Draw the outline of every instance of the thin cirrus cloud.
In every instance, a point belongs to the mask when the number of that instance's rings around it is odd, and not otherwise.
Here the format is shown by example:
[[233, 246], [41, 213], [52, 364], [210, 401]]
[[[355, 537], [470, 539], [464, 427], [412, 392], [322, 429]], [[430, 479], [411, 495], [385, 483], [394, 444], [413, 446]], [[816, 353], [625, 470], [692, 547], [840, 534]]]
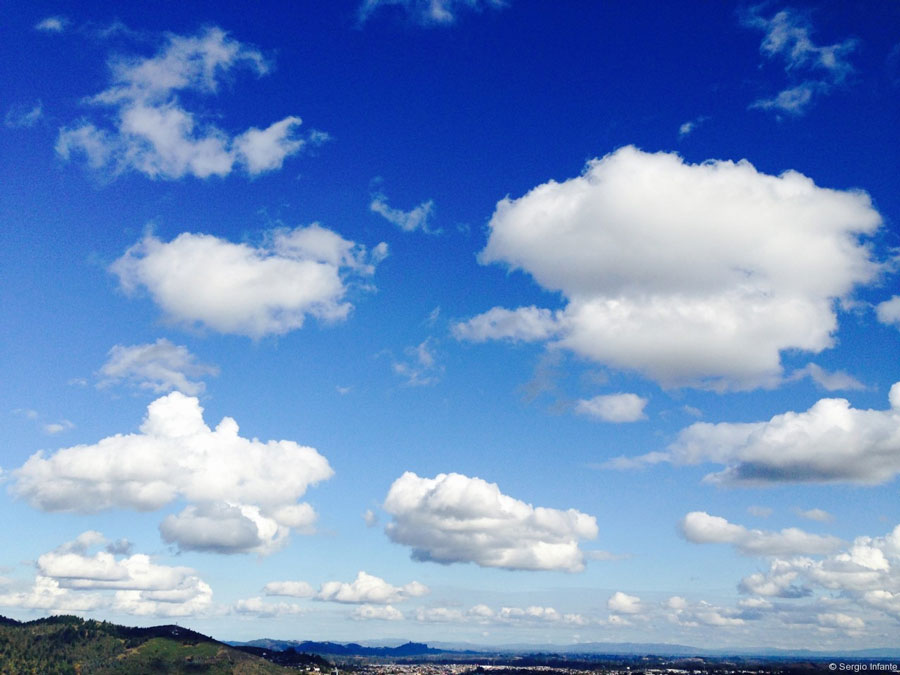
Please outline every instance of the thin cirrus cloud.
[[97, 386], [102, 388], [125, 382], [156, 393], [163, 393], [176, 390], [188, 395], [196, 395], [205, 391], [205, 383], [198, 378], [218, 375], [219, 369], [215, 366], [198, 362], [195, 356], [184, 346], [176, 345], [163, 337], [153, 343], [130, 345], [115, 345], [108, 351], [108, 358], [98, 372], [100, 379]]
[[[111, 546], [100, 532], [86, 531], [76, 538], [39, 557], [36, 563], [37, 573], [31, 589], [0, 594], [0, 604], [27, 609], [38, 609], [52, 612], [106, 610], [142, 616], [186, 616], [200, 614], [211, 608], [213, 591], [191, 568], [160, 565], [144, 554], [120, 555], [109, 551], [116, 549], [115, 542]], [[94, 550], [106, 544], [107, 550]]]
[[724, 391], [777, 386], [782, 380], [781, 351], [796, 350], [817, 353], [833, 346], [837, 320], [833, 301], [848, 297], [857, 286], [873, 281], [882, 269], [860, 237], [874, 234], [883, 221], [863, 191], [824, 189], [802, 174], [789, 170], [778, 176], [763, 174], [746, 161], [709, 160], [692, 166], [670, 152], [647, 153], [629, 145], [588, 163], [583, 175], [560, 183], [550, 180], [520, 198], [500, 200], [491, 219], [489, 239], [478, 260], [528, 272], [543, 289], [561, 292], [567, 301], [563, 310], [494, 308], [454, 327], [457, 338], [476, 341], [499, 339], [544, 341], [613, 368], [641, 373], [667, 387], [692, 386]]
[[839, 43], [823, 46], [817, 45], [812, 38], [813, 28], [805, 16], [791, 9], [783, 9], [767, 19], [759, 15], [755, 9], [744, 17], [745, 26], [762, 30], [765, 34], [759, 50], [768, 59], [782, 59], [790, 86], [770, 98], [757, 99], [749, 108], [778, 111], [797, 116], [805, 114], [816, 98], [828, 94], [837, 86], [843, 84], [854, 70], [847, 56], [855, 49], [857, 41], [849, 38]]
[[411, 547], [413, 560], [447, 564], [472, 562], [482, 567], [493, 567], [511, 570], [556, 570], [574, 572], [583, 570], [585, 556], [578, 541], [596, 538], [598, 531], [596, 518], [573, 509], [563, 510], [533, 506], [502, 493], [497, 485], [478, 478], [455, 473], [438, 475], [430, 480], [407, 471], [392, 484], [382, 508], [394, 518], [384, 530], [392, 542]]
[[662, 462], [689, 465], [709, 462], [725, 465], [725, 470], [705, 476], [706, 481], [722, 484], [760, 485], [790, 482], [824, 483], [845, 482], [871, 485], [885, 483], [900, 473], [900, 382], [893, 385], [889, 393], [890, 408], [883, 410], [854, 409], [846, 399], [832, 398], [821, 399], [805, 412], [786, 412], [763, 422], [739, 423], [696, 423], [682, 430], [666, 452], [654, 452], [633, 458], [621, 457], [607, 463], [606, 468], [632, 468]]
[[155, 511], [181, 498], [189, 503], [178, 515], [169, 514], [159, 526], [163, 538], [182, 549], [219, 553], [271, 553], [285, 544], [291, 531], [311, 532], [317, 515], [310, 505], [298, 501], [310, 486], [330, 478], [334, 474], [327, 460], [314, 449], [286, 440], [264, 442], [239, 436], [237, 423], [227, 416], [212, 430], [204, 422], [198, 399], [174, 392], [151, 403], [139, 433], [111, 436], [94, 444], [64, 448], [48, 455], [41, 451], [31, 456], [21, 467], [13, 471], [13, 494], [46, 513], [62, 511], [92, 513], [111, 508]]
[[688, 541], [699, 544], [714, 543], [723, 543], [732, 544], [742, 554], [752, 556], [774, 556], [823, 554], [835, 552], [843, 543], [838, 537], [811, 534], [797, 528], [787, 528], [777, 532], [746, 528], [740, 525], [731, 523], [724, 518], [699, 511], [689, 513], [683, 518], [680, 525], [682, 533]]
[[168, 243], [149, 233], [109, 267], [127, 294], [144, 288], [172, 322], [189, 326], [198, 324], [220, 332], [259, 338], [272, 334], [283, 334], [301, 327], [308, 315], [327, 322], [345, 320], [353, 306], [344, 299], [350, 282], [374, 275], [375, 265], [387, 255], [387, 244], [381, 243], [370, 250], [314, 223], [307, 227], [270, 231], [259, 246], [233, 242], [206, 234], [183, 233]]
[[647, 418], [643, 411], [649, 400], [632, 393], [616, 393], [618, 394], [599, 395], [592, 398], [579, 400], [575, 406], [575, 412], [590, 417], [606, 422], [619, 423], [635, 422]]
[[210, 96], [216, 94], [221, 80], [237, 68], [246, 68], [260, 77], [268, 72], [269, 66], [260, 52], [231, 38], [222, 29], [211, 27], [192, 36], [168, 35], [164, 46], [152, 57], [117, 57], [110, 61], [111, 80], [109, 88], [85, 100], [92, 110], [109, 110], [109, 115], [95, 121], [85, 118], [60, 130], [56, 145], [57, 154], [66, 161], [75, 155], [83, 155], [92, 169], [110, 169], [114, 175], [133, 170], [152, 178], [177, 179], [187, 175], [202, 178], [228, 175], [239, 165], [251, 176], [281, 168], [286, 158], [299, 152], [305, 145], [326, 140], [328, 135], [314, 131], [305, 139], [296, 135], [301, 119], [291, 115], [262, 129], [252, 127], [234, 136], [185, 108], [178, 94], [186, 93]]
[[364, 0], [357, 10], [358, 19], [361, 24], [365, 22], [374, 14], [384, 7], [397, 7], [403, 10], [409, 18], [422, 25], [428, 26], [453, 24], [461, 10], [474, 11], [479, 11], [486, 7], [494, 9], [503, 8], [508, 4], [507, 0]]

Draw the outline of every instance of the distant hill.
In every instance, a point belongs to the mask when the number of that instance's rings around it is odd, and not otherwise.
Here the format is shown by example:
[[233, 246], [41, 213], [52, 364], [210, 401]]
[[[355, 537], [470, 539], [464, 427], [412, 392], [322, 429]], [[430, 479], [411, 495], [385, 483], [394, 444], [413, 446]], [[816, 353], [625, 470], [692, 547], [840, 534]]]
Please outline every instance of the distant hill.
[[230, 645], [237, 647], [253, 647], [281, 651], [292, 649], [298, 652], [330, 656], [358, 656], [388, 658], [424, 656], [443, 654], [445, 650], [435, 649], [423, 643], [409, 642], [393, 647], [377, 647], [365, 646], [355, 643], [343, 643], [263, 639], [258, 639], [247, 642], [229, 642]]
[[283, 674], [286, 670], [254, 654], [249, 654], [194, 631], [173, 625], [139, 628], [128, 627], [69, 616], [56, 616], [28, 622], [20, 622], [0, 616], [0, 673], [40, 673], [44, 675], [104, 675], [144, 673], [190, 673], [258, 675]]

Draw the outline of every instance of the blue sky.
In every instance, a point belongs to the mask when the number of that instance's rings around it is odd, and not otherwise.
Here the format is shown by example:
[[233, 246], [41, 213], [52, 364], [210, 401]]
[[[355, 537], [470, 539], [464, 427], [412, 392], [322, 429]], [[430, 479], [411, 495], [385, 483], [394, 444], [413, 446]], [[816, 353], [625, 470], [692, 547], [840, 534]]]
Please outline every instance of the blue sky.
[[856, 648], [894, 644], [900, 618], [900, 412], [897, 174], [900, 12], [894, 3], [579, 3], [373, 0], [359, 3], [269, 3], [253, 12], [216, 3], [173, 3], [156, 12], [117, 4], [30, 3], [5, 12], [0, 146], [3, 355], [0, 397], [5, 523], [0, 572], [0, 612], [20, 619], [67, 611], [134, 624], [177, 621], [222, 638], [381, 639], [511, 642], [660, 641], [699, 645]]

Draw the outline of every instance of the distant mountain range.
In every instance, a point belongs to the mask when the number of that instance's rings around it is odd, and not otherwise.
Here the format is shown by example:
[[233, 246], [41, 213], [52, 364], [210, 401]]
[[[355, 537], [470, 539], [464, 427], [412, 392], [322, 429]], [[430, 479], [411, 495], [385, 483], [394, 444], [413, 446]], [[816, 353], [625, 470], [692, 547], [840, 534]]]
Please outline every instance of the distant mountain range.
[[293, 649], [298, 652], [331, 656], [350, 656], [405, 659], [417, 657], [462, 656], [466, 657], [534, 654], [539, 653], [571, 656], [654, 656], [723, 658], [727, 656], [746, 657], [804, 659], [821, 659], [836, 658], [856, 660], [863, 659], [900, 659], [900, 648], [876, 648], [833, 652], [802, 649], [748, 648], [701, 648], [684, 645], [660, 643], [616, 643], [596, 642], [565, 645], [553, 644], [521, 644], [480, 645], [455, 642], [434, 642], [429, 644], [396, 640], [373, 641], [365, 644], [265, 639], [258, 639], [247, 642], [228, 642], [234, 646], [249, 646], [275, 650]]

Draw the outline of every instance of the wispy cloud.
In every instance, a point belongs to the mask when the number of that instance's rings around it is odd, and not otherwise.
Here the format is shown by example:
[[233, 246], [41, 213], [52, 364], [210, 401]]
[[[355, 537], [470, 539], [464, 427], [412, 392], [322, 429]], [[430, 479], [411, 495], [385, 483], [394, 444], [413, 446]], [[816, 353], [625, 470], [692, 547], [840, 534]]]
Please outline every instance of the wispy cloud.
[[400, 9], [412, 20], [422, 25], [428, 26], [453, 24], [461, 11], [480, 11], [485, 8], [498, 9], [507, 6], [508, 0], [364, 0], [358, 9], [357, 14], [360, 24], [364, 23], [382, 8], [387, 7], [396, 7]]
[[403, 231], [410, 232], [417, 230], [428, 233], [436, 233], [436, 231], [430, 228], [429, 221], [432, 215], [434, 203], [430, 200], [421, 203], [408, 211], [393, 208], [388, 205], [386, 196], [382, 193], [374, 195], [370, 204], [370, 210], [382, 216], [389, 222], [397, 226]]
[[750, 107], [784, 112], [796, 116], [803, 115], [816, 97], [829, 93], [835, 86], [844, 83], [854, 70], [847, 56], [856, 48], [856, 40], [849, 38], [839, 43], [823, 46], [817, 45], [812, 38], [813, 29], [807, 18], [793, 9], [786, 9], [778, 12], [768, 19], [760, 15], [757, 8], [743, 16], [745, 25], [764, 31], [765, 35], [760, 46], [761, 54], [770, 59], [779, 58], [785, 63], [785, 72], [791, 85], [770, 98], [764, 98], [753, 102]]

